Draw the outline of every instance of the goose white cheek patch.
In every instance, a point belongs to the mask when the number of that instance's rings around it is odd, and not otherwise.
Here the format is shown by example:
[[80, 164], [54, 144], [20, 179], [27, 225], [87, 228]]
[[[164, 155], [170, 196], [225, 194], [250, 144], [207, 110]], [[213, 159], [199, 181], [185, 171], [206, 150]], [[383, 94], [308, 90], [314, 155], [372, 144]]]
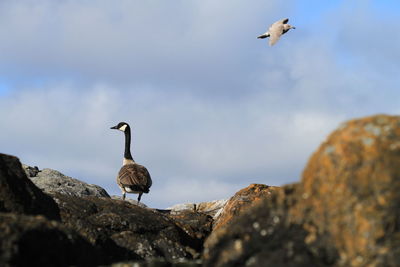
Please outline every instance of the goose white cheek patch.
[[124, 125], [120, 127], [119, 130], [121, 131], [125, 131], [125, 130], [127, 126], [128, 125]]

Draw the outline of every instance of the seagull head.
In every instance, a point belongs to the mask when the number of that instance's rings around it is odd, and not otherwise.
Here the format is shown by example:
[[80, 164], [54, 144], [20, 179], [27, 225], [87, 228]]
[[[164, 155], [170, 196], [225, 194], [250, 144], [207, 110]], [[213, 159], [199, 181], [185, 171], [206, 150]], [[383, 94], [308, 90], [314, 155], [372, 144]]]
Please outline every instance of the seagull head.
[[286, 30], [286, 31], [291, 29], [295, 29], [297, 28], [293, 26], [288, 24], [284, 24], [284, 30]]

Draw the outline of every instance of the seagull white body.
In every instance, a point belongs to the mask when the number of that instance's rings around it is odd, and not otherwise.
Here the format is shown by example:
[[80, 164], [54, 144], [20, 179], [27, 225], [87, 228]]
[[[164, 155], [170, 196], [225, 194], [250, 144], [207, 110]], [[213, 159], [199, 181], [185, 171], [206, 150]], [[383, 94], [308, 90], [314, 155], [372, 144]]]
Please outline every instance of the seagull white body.
[[269, 45], [271, 46], [275, 44], [278, 41], [281, 36], [291, 29], [295, 29], [296, 28], [292, 26], [288, 24], [287, 24], [289, 20], [290, 19], [286, 18], [273, 23], [265, 33], [257, 37], [257, 38], [262, 39], [269, 37]]

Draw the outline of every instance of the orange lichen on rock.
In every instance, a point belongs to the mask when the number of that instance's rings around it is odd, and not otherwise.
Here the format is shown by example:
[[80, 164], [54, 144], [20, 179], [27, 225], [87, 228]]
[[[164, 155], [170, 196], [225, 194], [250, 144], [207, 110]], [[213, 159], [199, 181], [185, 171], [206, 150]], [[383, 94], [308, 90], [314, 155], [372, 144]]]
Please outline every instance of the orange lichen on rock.
[[[235, 208], [240, 210], [240, 194], [249, 191], [249, 187], [240, 191], [231, 200], [235, 205], [227, 215], [228, 223], [210, 235], [205, 244], [204, 266], [324, 266], [349, 266], [354, 267], [399, 266], [400, 254], [400, 116], [377, 115], [347, 122], [334, 131], [311, 157], [303, 173], [300, 183], [281, 187], [256, 205], [246, 208], [246, 212], [235, 212]], [[242, 249], [233, 251], [234, 245], [237, 240], [243, 241]], [[236, 257], [227, 257], [232, 250]], [[229, 221], [233, 216], [238, 218]]]
[[[303, 220], [304, 216], [311, 218], [321, 232], [328, 232], [332, 238], [342, 257], [350, 266], [365, 266], [374, 262], [376, 251], [395, 251], [393, 245], [399, 243], [393, 236], [395, 229], [387, 226], [397, 224], [400, 213], [398, 208], [400, 204], [400, 145], [400, 117], [379, 115], [347, 122], [344, 126], [332, 133], [311, 158], [304, 171], [301, 183], [302, 194], [308, 196], [297, 208], [291, 209], [292, 215], [299, 221]], [[307, 211], [305, 215], [305, 207], [307, 207]]]
[[228, 201], [225, 205], [220, 215], [215, 222], [213, 228], [215, 230], [221, 227], [230, 223], [233, 219], [253, 205], [258, 202], [262, 199], [268, 198], [271, 194], [271, 193], [276, 190], [280, 187], [269, 186], [262, 184], [252, 184], [247, 187], [239, 191], [232, 197]]

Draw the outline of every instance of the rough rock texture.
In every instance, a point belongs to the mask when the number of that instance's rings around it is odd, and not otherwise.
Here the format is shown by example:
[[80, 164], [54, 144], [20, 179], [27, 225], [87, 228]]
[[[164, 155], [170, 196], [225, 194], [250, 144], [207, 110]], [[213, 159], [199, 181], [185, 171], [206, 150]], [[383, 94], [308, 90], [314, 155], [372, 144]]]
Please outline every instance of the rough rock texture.
[[204, 213], [213, 217], [214, 219], [218, 217], [222, 211], [228, 201], [228, 199], [220, 199], [222, 200], [218, 200], [207, 202], [202, 202], [197, 204], [196, 207], [196, 211]]
[[[170, 210], [153, 210], [135, 202], [114, 200], [101, 194], [91, 192], [91, 186], [49, 169], [41, 171], [36, 167], [25, 166], [25, 174], [18, 159], [10, 156], [1, 155], [0, 160], [0, 200], [0, 266], [24, 266], [28, 265], [43, 266], [84, 266], [109, 264], [122, 261], [134, 261], [142, 266], [173, 266], [197, 266], [201, 264], [196, 259], [200, 258], [204, 240], [211, 230], [212, 218], [206, 214], [194, 211], [171, 212]], [[56, 218], [62, 222], [50, 221], [41, 216], [34, 217], [20, 214], [44, 214], [52, 206], [55, 210], [55, 215], [48, 218]], [[36, 187], [26, 175], [48, 192], [49, 196]], [[86, 196], [87, 192], [93, 196]], [[1, 211], [10, 212], [2, 214]]]
[[45, 194], [38, 188], [27, 178], [25, 173], [21, 166], [19, 159], [13, 156], [2, 154], [0, 154], [0, 212], [12, 212], [22, 214], [33, 214], [31, 215], [41, 214], [51, 219], [59, 219], [59, 210], [52, 198]]
[[[140, 202], [139, 203], [136, 199], [132, 199], [128, 197], [129, 195], [125, 198], [124, 202], [125, 201], [126, 201], [132, 204], [139, 206], [143, 208], [147, 208], [147, 207], [144, 203]], [[114, 195], [110, 197], [115, 200], [119, 200], [123, 201], [122, 196], [117, 196]], [[134, 195], [138, 196], [135, 194], [134, 194]]]
[[36, 166], [32, 167], [24, 164], [22, 164], [22, 168], [23, 168], [28, 178], [32, 177], [36, 177], [37, 175], [40, 171], [38, 167]]
[[[192, 258], [199, 254], [196, 240], [187, 234], [168, 217], [156, 211], [139, 207], [126, 201], [113, 200], [108, 198], [87, 197], [83, 198], [58, 194], [53, 195], [59, 205], [63, 223], [77, 230], [93, 244], [103, 249], [108, 249], [111, 245], [114, 249], [118, 248], [123, 249], [122, 254], [131, 252], [138, 255], [144, 259], [162, 257], [168, 261], [172, 261], [179, 258]], [[116, 259], [125, 256], [120, 254]]]
[[186, 210], [199, 212], [202, 213], [206, 214], [214, 218], [218, 217], [220, 213], [225, 205], [227, 203], [228, 199], [223, 199], [221, 200], [217, 200], [206, 202], [195, 203], [191, 203], [177, 204], [173, 206], [168, 208], [169, 209], [173, 212], [178, 212]]
[[182, 210], [184, 211], [179, 211], [171, 212], [167, 215], [176, 222], [178, 226], [182, 228], [185, 232], [195, 240], [197, 241], [193, 243], [197, 251], [203, 251], [203, 244], [206, 238], [211, 233], [213, 220], [212, 217], [206, 214], [199, 212], [187, 210]]
[[167, 261], [163, 259], [149, 259], [151, 260], [141, 261], [134, 261], [120, 262], [112, 264], [110, 267], [198, 267], [202, 266], [202, 264], [201, 260], [185, 260], [171, 261]]
[[331, 236], [333, 244], [337, 247], [340, 255], [339, 261], [341, 265], [354, 266], [397, 266], [400, 260], [400, 117], [380, 115], [347, 122], [336, 131], [332, 133], [328, 139], [311, 158], [303, 174], [301, 185], [301, 192], [302, 202], [290, 213], [300, 222], [306, 213], [307, 219], [314, 224], [309, 226], [310, 234], [307, 238], [311, 240], [319, 234], [328, 232]]
[[325, 236], [320, 236], [317, 242], [308, 245], [305, 241], [307, 233], [302, 224], [290, 223], [289, 210], [297, 202], [298, 188], [297, 184], [283, 187], [279, 190], [272, 191], [271, 195], [267, 198], [263, 198], [259, 202], [245, 210], [237, 217], [232, 219], [231, 223], [223, 227], [214, 230], [205, 243], [204, 255], [204, 266], [271, 266], [275, 267], [296, 266], [329, 266], [337, 258], [337, 254], [334, 248], [329, 245]]
[[270, 196], [272, 192], [280, 188], [261, 184], [252, 184], [247, 187], [237, 192], [234, 196], [230, 198], [224, 206], [220, 214], [216, 219], [213, 226], [213, 229], [217, 229], [223, 226], [230, 224], [232, 219], [240, 215], [243, 211], [247, 210], [251, 206], [257, 203], [261, 200], [265, 198]]
[[102, 262], [102, 256], [94, 247], [75, 232], [54, 221], [50, 221], [42, 216], [31, 216], [7, 213], [0, 213], [0, 266], [7, 266], [94, 266], [98, 263]]
[[272, 193], [270, 198], [266, 198], [232, 221], [230, 225], [214, 231], [206, 241], [204, 254], [205, 266], [397, 266], [400, 261], [400, 182], [400, 117], [380, 115], [347, 122], [334, 132], [328, 138], [313, 155], [304, 171], [301, 183], [284, 187]]
[[45, 192], [48, 193], [59, 193], [63, 194], [76, 196], [80, 197], [85, 196], [110, 197], [106, 191], [106, 190], [99, 186], [91, 184], [88, 184], [79, 180], [66, 176], [55, 170], [49, 169], [47, 168], [39, 171], [38, 167], [32, 167], [25, 165], [23, 165], [25, 171], [27, 175], [35, 185]]

